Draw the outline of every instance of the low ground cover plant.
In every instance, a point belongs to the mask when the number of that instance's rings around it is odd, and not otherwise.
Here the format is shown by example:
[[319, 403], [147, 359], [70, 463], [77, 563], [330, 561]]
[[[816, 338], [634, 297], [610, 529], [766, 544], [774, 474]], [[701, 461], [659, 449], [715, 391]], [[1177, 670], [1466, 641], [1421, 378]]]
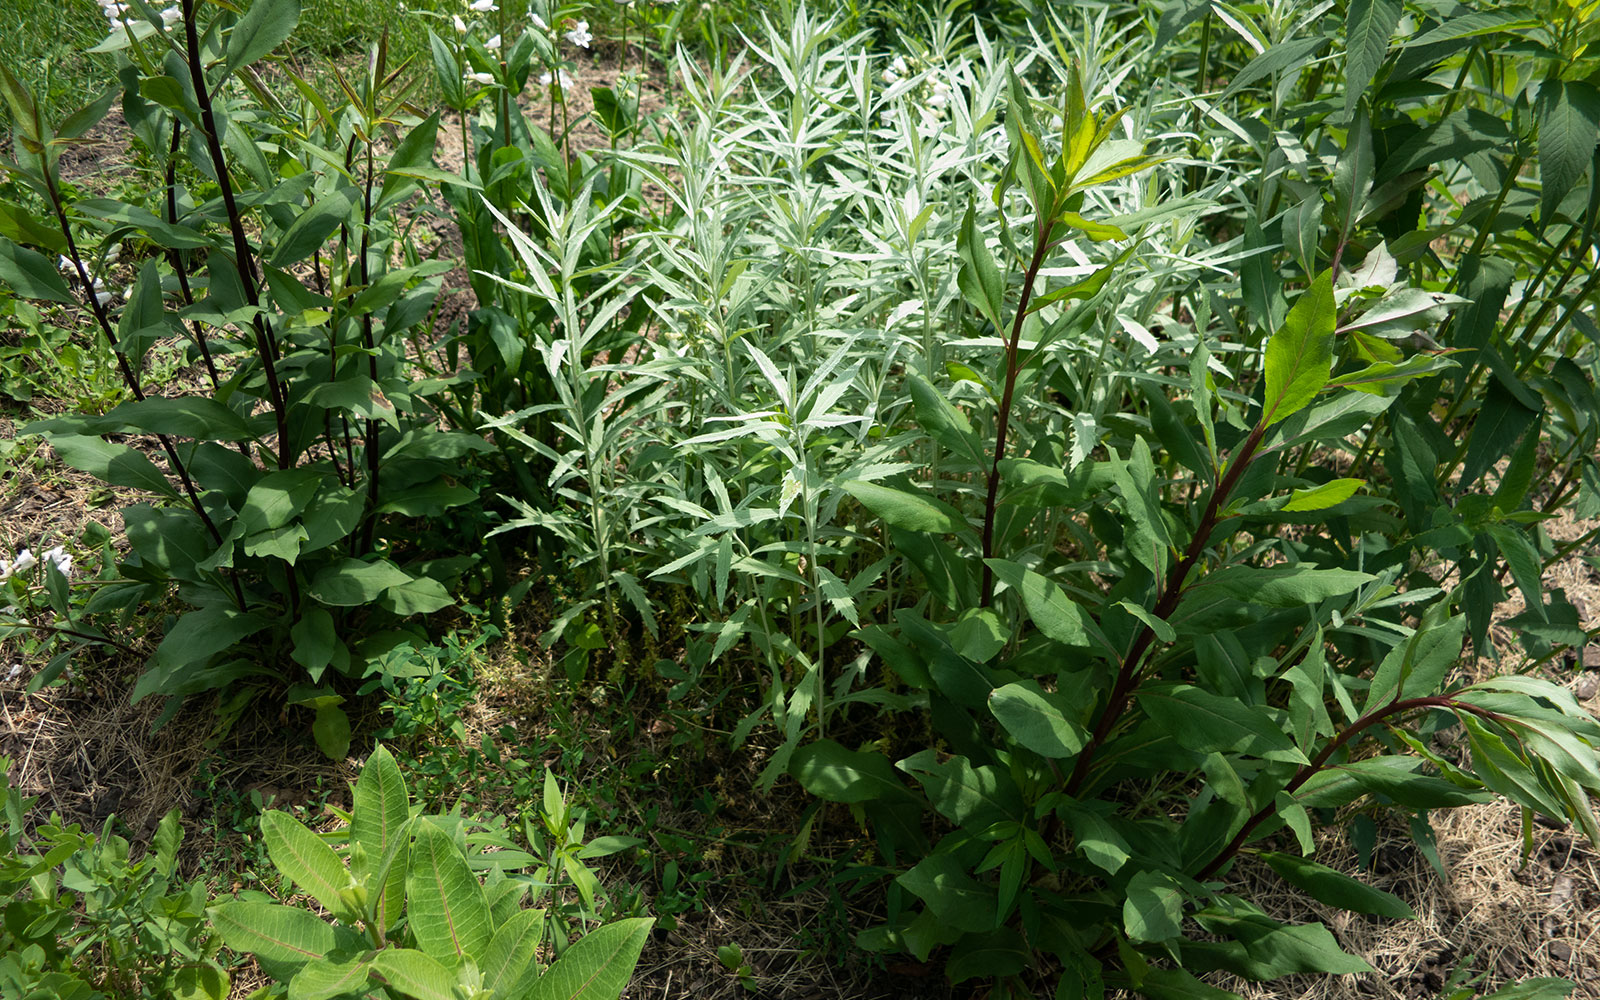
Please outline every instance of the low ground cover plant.
[[[1436, 858], [1429, 813], [1502, 796], [1535, 814], [1597, 840], [1600, 723], [1539, 668], [1595, 636], [1544, 570], [1596, 536], [1554, 543], [1551, 521], [1600, 516], [1600, 331], [1594, 314], [1600, 185], [1592, 10], [1568, 4], [1443, 6], [1374, 0], [1248, 8], [1208, 2], [969, 12], [790, 5], [741, 20], [735, 46], [716, 10], [697, 16], [707, 47], [671, 49], [684, 17], [624, 7], [616, 29], [646, 27], [672, 73], [673, 113], [648, 116], [637, 80], [590, 88], [590, 142], [569, 114], [600, 17], [580, 6], [474, 4], [433, 18], [415, 62], [373, 38], [361, 64], [309, 75], [275, 55], [301, 20], [296, 0], [179, 5], [174, 16], [133, 0], [99, 48], [118, 65], [117, 85], [65, 115], [0, 66], [13, 132], [0, 225], [5, 314], [36, 344], [74, 309], [126, 395], [28, 424], [67, 465], [152, 499], [122, 509], [129, 549], [79, 602], [59, 557], [10, 580], [11, 628], [67, 642], [31, 686], [59, 684], [79, 642], [120, 643], [109, 616], [166, 618], [135, 695], [228, 694], [224, 714], [264, 697], [307, 709], [316, 742], [335, 759], [351, 751], [350, 698], [425, 699], [394, 711], [396, 732], [439, 723], [441, 613], [458, 603], [499, 622], [551, 573], [560, 579], [541, 627], [554, 685], [692, 705], [761, 765], [751, 797], [792, 782], [813, 798], [772, 868], [782, 870], [826, 836], [840, 852], [834, 888], [874, 915], [855, 945], [940, 963], [951, 984], [985, 983], [992, 996], [1225, 995], [1212, 972], [1257, 979], [1370, 971], [1326, 926], [1270, 918], [1230, 877], [1248, 859], [1321, 903], [1392, 919], [1410, 916], [1406, 902], [1314, 859], [1318, 831], [1335, 826], [1369, 853], [1379, 812], [1400, 815], [1422, 853]], [[362, 771], [344, 850], [281, 812], [261, 820], [270, 858], [323, 914], [248, 895], [208, 911], [225, 945], [253, 953], [289, 995], [617, 995], [643, 946], [647, 922], [608, 906], [554, 779], [496, 811], [525, 817], [528, 854], [411, 805], [393, 759], [378, 750]], [[118, 104], [155, 194], [88, 198], [62, 181], [60, 154]], [[420, 256], [413, 235], [431, 218], [449, 219], [463, 263]], [[1516, 630], [1528, 665], [1485, 673], [1496, 623]], [[177, 341], [199, 384], [159, 384], [150, 359]], [[565, 880], [547, 911], [519, 908], [524, 891]], [[1565, 995], [1571, 983], [1535, 980], [1518, 995]], [[755, 974], [735, 947], [721, 959], [743, 983]], [[34, 398], [34, 381], [8, 375], [13, 400]], [[451, 115], [417, 105], [424, 80]]]

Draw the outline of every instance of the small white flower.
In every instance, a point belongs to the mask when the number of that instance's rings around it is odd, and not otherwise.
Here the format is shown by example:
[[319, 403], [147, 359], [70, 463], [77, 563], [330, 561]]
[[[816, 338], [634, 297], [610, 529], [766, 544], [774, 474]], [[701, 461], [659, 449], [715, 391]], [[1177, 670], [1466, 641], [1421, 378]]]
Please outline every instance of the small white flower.
[[20, 676], [22, 672], [23, 666], [20, 661], [16, 661], [10, 667], [7, 674], [7, 682], [15, 682]]
[[463, 82], [475, 83], [481, 86], [487, 86], [491, 85], [495, 82], [495, 78], [492, 73], [482, 72], [468, 72], [463, 74]]
[[97, 291], [94, 295], [96, 301], [101, 307], [105, 307], [117, 301], [119, 293], [113, 290], [107, 290], [105, 291]]
[[0, 558], [0, 584], [7, 582], [11, 577], [13, 573], [13, 568], [11, 562]]
[[468, 5], [468, 9], [473, 12], [481, 13], [498, 11], [500, 7], [492, 0], [473, 0]]
[[125, 5], [118, 3], [112, 3], [102, 7], [103, 12], [115, 28], [119, 23], [127, 20], [129, 16], [129, 8]]
[[[558, 71], [558, 77], [554, 78], [558, 86], [563, 90], [571, 88], [574, 82], [570, 76], [563, 70]], [[551, 85], [553, 78], [551, 73], [547, 71], [540, 75], [539, 82], [541, 86], [547, 86]]]
[[115, 263], [120, 260], [123, 250], [123, 244], [117, 243], [108, 250], [105, 255], [105, 259], [107, 263]]
[[460, 34], [465, 34], [468, 30], [468, 26], [459, 15], [452, 15], [452, 20], [454, 28]]
[[33, 568], [38, 565], [38, 561], [29, 549], [24, 548], [19, 551], [17, 556], [11, 567], [14, 572], [23, 572]]
[[164, 27], [170, 28], [182, 20], [182, 12], [179, 6], [174, 5], [166, 8], [159, 13]]
[[589, 48], [593, 37], [589, 30], [588, 21], [578, 21], [574, 28], [564, 34], [569, 43], [585, 49]]
[[69, 273], [75, 270], [75, 266], [70, 258], [64, 255], [58, 255], [58, 270]]
[[45, 564], [55, 566], [62, 576], [70, 578], [73, 566], [73, 558], [71, 554], [66, 552], [63, 546], [56, 546], [44, 552], [42, 558]]
[[500, 34], [497, 34], [484, 42], [484, 47], [489, 50], [499, 50], [502, 46], [502, 38]]
[[536, 12], [530, 11], [529, 17], [531, 26], [536, 30], [543, 33], [549, 33], [549, 28], [545, 21]]

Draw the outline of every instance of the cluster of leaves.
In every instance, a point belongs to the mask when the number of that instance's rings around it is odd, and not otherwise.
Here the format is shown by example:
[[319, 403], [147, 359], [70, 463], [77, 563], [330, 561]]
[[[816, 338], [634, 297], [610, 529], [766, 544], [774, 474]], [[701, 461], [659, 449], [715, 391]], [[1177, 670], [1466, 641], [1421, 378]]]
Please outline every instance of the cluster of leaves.
[[111, 819], [97, 838], [76, 825], [64, 826], [57, 815], [31, 828], [35, 799], [25, 798], [7, 780], [12, 761], [0, 758], [0, 795], [4, 796], [4, 825], [0, 832], [0, 995], [9, 1000], [99, 1000], [103, 997], [202, 1000], [222, 1000], [229, 995], [229, 977], [216, 960], [219, 943], [206, 920], [207, 887], [202, 883], [185, 883], [176, 877], [176, 856], [184, 836], [177, 811], [166, 815], [157, 827], [152, 847], [137, 862], [130, 859], [130, 842], [112, 832]]
[[[569, 925], [555, 899], [566, 875], [593, 915], [595, 880], [581, 858], [602, 856], [624, 845], [598, 840], [586, 847], [552, 775], [546, 775], [542, 832], [529, 828], [530, 844], [543, 858], [518, 850], [501, 832], [478, 831], [460, 815], [425, 815], [412, 802], [395, 759], [381, 746], [368, 760], [357, 783], [347, 829], [322, 837], [286, 813], [273, 811], [263, 815], [262, 830], [272, 863], [332, 919], [252, 893], [213, 906], [208, 913], [224, 943], [251, 954], [295, 998], [362, 997], [377, 992], [423, 1000], [451, 1000], [464, 994], [489, 1000], [613, 1000], [625, 987], [652, 926], [649, 918], [620, 919], [569, 942]], [[547, 942], [557, 956], [547, 967], [540, 959]], [[550, 906], [524, 906], [531, 889], [535, 905], [549, 893]], [[347, 844], [344, 859], [328, 841]]]
[[[411, 370], [409, 338], [428, 329], [446, 262], [419, 260], [405, 237], [416, 221], [399, 211], [421, 182], [438, 173], [430, 161], [439, 118], [414, 115], [381, 41], [354, 83], [341, 76], [336, 100], [294, 76], [298, 101], [287, 105], [260, 87], [253, 67], [289, 36], [300, 12], [296, 0], [272, 0], [239, 15], [222, 8], [207, 22], [193, 2], [173, 29], [149, 9], [98, 46], [119, 58], [119, 84], [55, 126], [14, 77], [3, 77], [15, 124], [14, 159], [2, 166], [32, 196], [32, 204], [6, 202], [0, 268], [17, 293], [50, 302], [78, 303], [46, 254], [61, 254], [84, 290], [96, 290], [78, 233], [89, 230], [97, 244], [135, 247], [138, 274], [118, 315], [106, 294], [85, 297], [132, 398], [102, 414], [67, 415], [33, 423], [23, 433], [44, 435], [62, 461], [116, 486], [149, 491], [167, 502], [124, 509], [131, 554], [90, 602], [89, 613], [129, 611], [163, 601], [173, 586], [190, 610], [168, 626], [134, 693], [185, 697], [257, 677], [296, 687], [290, 698], [315, 710], [317, 740], [338, 757], [348, 745], [348, 727], [332, 677], [362, 678], [404, 619], [452, 604], [447, 590], [483, 560], [475, 551], [441, 559], [396, 526], [404, 518], [434, 518], [477, 497], [455, 478], [461, 457], [487, 447], [476, 435], [441, 429], [441, 412], [427, 400], [472, 372], [419, 380]], [[104, 198], [67, 201], [59, 177], [60, 152], [103, 116], [118, 95], [136, 143], [165, 173], [158, 207]], [[190, 363], [203, 373], [201, 394], [157, 394], [145, 365], [152, 343], [187, 336]], [[122, 438], [139, 434], [159, 446], [155, 458]], [[392, 141], [401, 119], [411, 128], [402, 141]]]
[[[1365, 969], [1320, 925], [1283, 926], [1227, 887], [1230, 866], [1248, 854], [1324, 903], [1399, 918], [1406, 904], [1312, 860], [1318, 826], [1345, 822], [1359, 844], [1375, 809], [1399, 809], [1430, 853], [1429, 812], [1499, 795], [1596, 836], [1599, 727], [1559, 686], [1527, 676], [1465, 680], [1456, 664], [1485, 641], [1508, 577], [1528, 607], [1514, 622], [1535, 659], [1589, 640], [1570, 601], [1540, 584], [1544, 567], [1568, 553], [1542, 527], [1558, 511], [1600, 515], [1594, 244], [1600, 213], [1593, 9], [1564, 3], [1473, 9], [1386, 0], [1249, 9], [1197, 0], [1052, 12], [987, 26], [948, 7], [901, 20], [898, 61], [863, 55], [861, 22], [797, 6], [760, 20], [742, 57], [677, 63], [683, 111], [648, 132], [626, 87], [594, 92], [610, 149], [572, 152], [553, 28], [535, 26], [492, 49], [472, 31], [431, 40], [433, 74], [462, 119], [463, 173], [432, 165], [438, 118], [409, 110], [383, 44], [334, 102], [291, 73], [299, 103], [289, 110], [248, 71], [293, 29], [293, 0], [261, 0], [201, 24], [188, 3], [179, 40], [151, 21], [104, 46], [124, 53], [123, 112], [148, 153], [167, 166], [164, 210], [62, 198], [54, 156], [115, 100], [116, 89], [54, 128], [8, 76], [19, 153], [6, 167], [38, 200], [0, 212], [0, 274], [28, 298], [76, 301], [45, 255], [64, 252], [91, 293], [75, 226], [154, 250], [118, 319], [87, 297], [134, 399], [105, 413], [36, 424], [68, 463], [171, 501], [127, 512], [133, 554], [90, 610], [129, 609], [178, 587], [193, 609], [170, 627], [139, 692], [187, 695], [296, 662], [326, 750], [345, 749], [338, 675], [397, 691], [398, 619], [439, 608], [483, 554], [437, 559], [384, 526], [465, 512], [475, 538], [496, 519], [454, 475], [479, 452], [513, 516], [499, 529], [553, 550], [578, 591], [548, 628], [575, 680], [595, 655], [687, 627], [681, 654], [654, 663], [672, 698], [720, 704], [741, 677], [760, 677], [733, 738], [773, 729], [763, 786], [788, 776], [872, 828], [853, 882], [881, 886], [884, 922], [859, 938], [869, 948], [945, 957], [951, 979], [995, 978], [1001, 995], [1217, 995], [1195, 976], [1218, 969], [1253, 978]], [[218, 908], [237, 936], [269, 919], [337, 957], [318, 961], [257, 939], [294, 992], [385, 982], [402, 991], [484, 989], [486, 955], [524, 931], [515, 878], [459, 878], [475, 861], [460, 825], [410, 816], [378, 762], [363, 775], [347, 858], [284, 818], [268, 820], [274, 862], [336, 917], [336, 926], [254, 899]], [[400, 206], [432, 181], [459, 225], [477, 304], [435, 368], [407, 342], [430, 323], [441, 264], [414, 259]], [[181, 330], [209, 376], [211, 395], [146, 397], [140, 369], [152, 340]], [[470, 946], [388, 938], [412, 896], [488, 914]], [[580, 922], [596, 911], [569, 822], [546, 803], [540, 853], [573, 880]], [[540, 67], [557, 72], [548, 128], [513, 101]], [[165, 468], [118, 436], [153, 436]], [[790, 850], [803, 852], [822, 810], [810, 811]], [[360, 832], [376, 814], [411, 825]]]

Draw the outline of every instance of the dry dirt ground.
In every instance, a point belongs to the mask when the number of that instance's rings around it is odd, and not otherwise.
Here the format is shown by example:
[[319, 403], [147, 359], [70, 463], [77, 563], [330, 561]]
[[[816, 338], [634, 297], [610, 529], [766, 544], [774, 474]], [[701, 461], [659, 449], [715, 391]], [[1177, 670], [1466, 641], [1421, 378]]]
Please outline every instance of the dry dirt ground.
[[[1483, 987], [1535, 976], [1563, 976], [1578, 982], [1574, 997], [1600, 1000], [1600, 854], [1570, 830], [1535, 826], [1533, 854], [1523, 863], [1518, 813], [1499, 801], [1433, 816], [1446, 877], [1441, 879], [1412, 845], [1402, 823], [1384, 830], [1366, 878], [1406, 900], [1418, 914], [1416, 921], [1387, 921], [1327, 910], [1291, 891], [1266, 869], [1241, 866], [1230, 877], [1283, 920], [1324, 919], [1345, 948], [1367, 959], [1379, 971], [1361, 976], [1292, 978], [1271, 984], [1225, 983], [1253, 1000], [1340, 1000], [1435, 997], [1454, 974], [1483, 973]], [[30, 663], [17, 681], [0, 683], [0, 754], [11, 759], [10, 781], [49, 811], [95, 830], [114, 813], [135, 837], [147, 835], [168, 809], [181, 809], [187, 834], [183, 871], [223, 892], [235, 887], [215, 881], [244, 857], [253, 797], [315, 817], [327, 804], [344, 805], [358, 762], [329, 762], [306, 743], [286, 717], [243, 714], [228, 728], [219, 727], [214, 703], [198, 701], [160, 731], [149, 730], [159, 706], [129, 703], [126, 677], [136, 658], [85, 663], [72, 684], [29, 695], [23, 689]], [[627, 998], [723, 1000], [749, 996], [774, 1000], [933, 998], [954, 996], [933, 967], [900, 962], [882, 970], [834, 965], [807, 947], [822, 919], [859, 919], [846, 902], [814, 887], [750, 906], [747, 897], [709, 895], [671, 931], [657, 930]], [[0, 546], [9, 551], [77, 536], [91, 520], [120, 537], [119, 504], [135, 500], [54, 463], [47, 448], [29, 460], [34, 445], [25, 443], [0, 470]], [[525, 692], [540, 689], [547, 664], [510, 658], [468, 711], [471, 732], [493, 732], [508, 723], [531, 735], [552, 725]], [[1582, 610], [1586, 628], [1600, 624], [1600, 571], [1579, 552], [1551, 570], [1545, 584], [1562, 587]], [[730, 822], [760, 837], [786, 829], [800, 806], [793, 801], [752, 802], [749, 795], [729, 797]], [[94, 142], [73, 154], [84, 184], [107, 183], [124, 164], [114, 120], [91, 135]], [[1600, 650], [1540, 668], [1599, 711]], [[726, 851], [707, 853], [717, 883], [744, 886], [761, 859], [732, 842]], [[730, 787], [750, 787], [754, 766], [749, 758], [693, 761], [709, 774], [722, 773]], [[1318, 859], [1355, 872], [1355, 853], [1337, 829], [1323, 831]], [[755, 976], [744, 985], [716, 957], [718, 945], [738, 943]], [[576, 144], [599, 144], [582, 96], [570, 109]], [[440, 132], [443, 165], [459, 164], [458, 131], [448, 121]], [[694, 832], [707, 817], [688, 811], [658, 816], [658, 822]], [[575, 93], [615, 79], [614, 67], [586, 67]], [[1557, 541], [1576, 538], [1594, 525], [1566, 519], [1550, 527]], [[1522, 657], [1513, 634], [1495, 630], [1508, 670]], [[0, 441], [13, 439], [21, 413], [0, 411]], [[159, 636], [122, 637], [146, 655]], [[446, 255], [453, 235], [442, 218], [434, 230]], [[659, 90], [646, 89], [645, 109], [664, 106]], [[613, 734], [596, 730], [586, 737], [605, 749]], [[17, 649], [0, 646], [0, 663], [9, 668]], [[1515, 597], [1501, 609], [1505, 618], [1522, 610]], [[638, 877], [620, 866], [607, 874], [619, 879]], [[591, 776], [572, 772], [566, 780], [584, 785]], [[238, 995], [254, 981], [245, 973]]]

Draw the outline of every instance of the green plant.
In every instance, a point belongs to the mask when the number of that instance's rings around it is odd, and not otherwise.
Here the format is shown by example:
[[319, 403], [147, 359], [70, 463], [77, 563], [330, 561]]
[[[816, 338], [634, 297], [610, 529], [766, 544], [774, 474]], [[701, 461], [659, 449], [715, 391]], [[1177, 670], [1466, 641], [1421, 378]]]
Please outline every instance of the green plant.
[[39, 823], [31, 816], [36, 800], [23, 798], [7, 781], [11, 760], [0, 757], [0, 793], [4, 794], [5, 821], [0, 836], [0, 993], [7, 1000], [56, 997], [66, 1000], [90, 1000], [108, 995], [123, 998], [201, 997], [220, 1000], [228, 995], [229, 978], [214, 958], [220, 943], [211, 936], [205, 920], [206, 884], [185, 882], [176, 875], [176, 857], [184, 835], [176, 809], [157, 825], [152, 849], [137, 861], [131, 860], [129, 842], [112, 832], [114, 819], [108, 819], [100, 835], [84, 834], [78, 825], [65, 826], [57, 815]]
[[[349, 845], [342, 859], [328, 841], [283, 812], [264, 813], [261, 830], [274, 865], [332, 918], [330, 922], [306, 910], [269, 901], [256, 894], [210, 908], [210, 919], [227, 946], [254, 954], [265, 970], [296, 995], [365, 996], [382, 990], [420, 1000], [448, 1000], [455, 997], [599, 1000], [620, 996], [650, 931], [650, 919], [629, 919], [594, 929], [571, 944], [557, 911], [522, 905], [531, 887], [537, 904], [555, 871], [588, 873], [576, 858], [577, 837], [562, 824], [568, 816], [553, 778], [546, 777], [546, 816], [554, 815], [551, 863], [527, 878], [507, 874], [539, 863], [494, 833], [470, 834], [461, 816], [428, 816], [412, 806], [403, 777], [390, 754], [380, 747], [368, 760], [357, 783], [347, 829], [336, 839]], [[539, 959], [547, 932], [558, 957], [547, 968]], [[586, 900], [593, 899], [593, 883], [573, 878]]]
[[[1321, 924], [1282, 925], [1218, 880], [1246, 852], [1321, 902], [1369, 914], [1410, 916], [1404, 902], [1310, 859], [1313, 824], [1339, 806], [1389, 804], [1412, 813], [1413, 836], [1431, 845], [1427, 812], [1499, 795], [1600, 837], [1588, 794], [1600, 788], [1600, 725], [1560, 686], [1523, 674], [1466, 683], [1451, 676], [1469, 634], [1472, 596], [1466, 579], [1425, 576], [1420, 560], [1441, 535], [1405, 536], [1375, 512], [1370, 483], [1310, 466], [1354, 447], [1346, 439], [1457, 368], [1451, 358], [1371, 347], [1372, 329], [1411, 330], [1450, 296], [1417, 296], [1372, 247], [1361, 270], [1343, 261], [1355, 229], [1337, 237], [1329, 270], [1307, 275], [1291, 307], [1261, 315], [1268, 328], [1255, 373], [1218, 376], [1205, 338], [1196, 343], [1185, 373], [1141, 393], [1148, 418], [1116, 428], [1089, 453], [1062, 458], [1060, 442], [1041, 441], [1029, 458], [1007, 455], [1015, 386], [1035, 362], [1018, 352], [1022, 337], [1043, 345], [1072, 327], [1034, 306], [1092, 297], [1119, 260], [1080, 282], [1038, 294], [1042, 267], [1069, 230], [1120, 240], [1121, 231], [1078, 214], [1081, 188], [1150, 166], [1136, 143], [1099, 147], [1116, 115], [1098, 116], [1070, 75], [1056, 144], [1037, 129], [1034, 102], [1013, 82], [1007, 125], [1013, 155], [997, 186], [1020, 185], [1034, 211], [1031, 254], [1002, 232], [1003, 258], [1024, 270], [1016, 296], [970, 215], [961, 235], [961, 294], [997, 330], [1011, 327], [987, 401], [995, 406], [993, 446], [933, 384], [912, 378], [915, 421], [982, 489], [948, 481], [845, 483], [922, 572], [928, 594], [885, 610], [893, 621], [856, 632], [909, 688], [935, 738], [913, 754], [904, 740], [881, 740], [857, 750], [824, 738], [798, 749], [788, 770], [811, 793], [859, 811], [896, 876], [888, 897], [890, 923], [862, 934], [866, 947], [903, 949], [921, 958], [946, 945], [952, 981], [995, 976], [1010, 995], [1086, 996], [1121, 987], [1155, 997], [1221, 994], [1195, 977], [1213, 969], [1265, 980], [1296, 972], [1365, 972]], [[1479, 524], [1517, 551], [1533, 457], [1519, 452], [1493, 492], [1477, 495]], [[1466, 735], [1471, 759], [1451, 759], [1429, 744], [1435, 734], [1455, 727]], [[931, 808], [949, 827], [930, 850], [919, 817]], [[1050, 546], [1030, 537], [1040, 511], [1052, 512]], [[1334, 534], [1285, 529], [1333, 518]], [[1299, 853], [1270, 849], [1263, 841], [1281, 832]], [[1538, 986], [1552, 996], [1572, 988], [1564, 982]]]
[[7, 674], [7, 682], [20, 679], [23, 662], [50, 651], [47, 661], [27, 678], [27, 690], [35, 691], [69, 674], [71, 663], [90, 647], [105, 647], [131, 654], [134, 650], [83, 619], [86, 606], [92, 603], [94, 587], [114, 577], [109, 568], [112, 560], [111, 537], [104, 527], [93, 522], [78, 541], [83, 548], [97, 547], [104, 567], [97, 580], [86, 585], [72, 586], [76, 558], [63, 543], [35, 552], [30, 548], [20, 547], [13, 558], [0, 558], [0, 638], [18, 642], [24, 655]]
[[[118, 486], [146, 490], [167, 502], [124, 510], [132, 550], [118, 584], [101, 587], [89, 610], [131, 609], [176, 588], [191, 610], [169, 625], [134, 694], [183, 697], [256, 678], [305, 683], [289, 700], [315, 708], [314, 734], [326, 753], [340, 757], [348, 744], [348, 724], [332, 677], [362, 678], [384, 643], [364, 648], [357, 639], [453, 603], [446, 589], [483, 560], [481, 554], [434, 560], [396, 528], [399, 518], [428, 517], [476, 500], [476, 492], [453, 481], [459, 458], [487, 447], [475, 436], [443, 430], [427, 396], [471, 375], [410, 379], [410, 339], [427, 329], [445, 264], [402, 252], [411, 220], [399, 208], [428, 176], [438, 118], [410, 117], [403, 84], [379, 40], [362, 75], [331, 100], [294, 76], [300, 102], [292, 108], [258, 86], [252, 67], [291, 35], [300, 14], [297, 0], [262, 0], [242, 14], [222, 9], [206, 23], [191, 0], [174, 24], [136, 3], [99, 48], [118, 57], [125, 118], [144, 153], [166, 172], [159, 203], [149, 207], [110, 199], [69, 200], [59, 176], [60, 151], [106, 113], [116, 88], [55, 126], [16, 78], [4, 75], [4, 95], [15, 119], [15, 159], [0, 164], [49, 214], [8, 203], [14, 231], [40, 250], [0, 239], [0, 268], [20, 296], [70, 304], [80, 301], [39, 251], [63, 253], [84, 291], [96, 288], [77, 233], [94, 230], [103, 246], [129, 239], [146, 253], [119, 315], [109, 295], [89, 294], [84, 301], [133, 398], [102, 415], [69, 415], [38, 422], [23, 431], [45, 435], [63, 461]], [[148, 391], [150, 347], [180, 333], [206, 373], [209, 395], [161, 396]], [[145, 434], [157, 442], [165, 467], [113, 436]], [[200, 171], [192, 186], [177, 167], [187, 150]]]

